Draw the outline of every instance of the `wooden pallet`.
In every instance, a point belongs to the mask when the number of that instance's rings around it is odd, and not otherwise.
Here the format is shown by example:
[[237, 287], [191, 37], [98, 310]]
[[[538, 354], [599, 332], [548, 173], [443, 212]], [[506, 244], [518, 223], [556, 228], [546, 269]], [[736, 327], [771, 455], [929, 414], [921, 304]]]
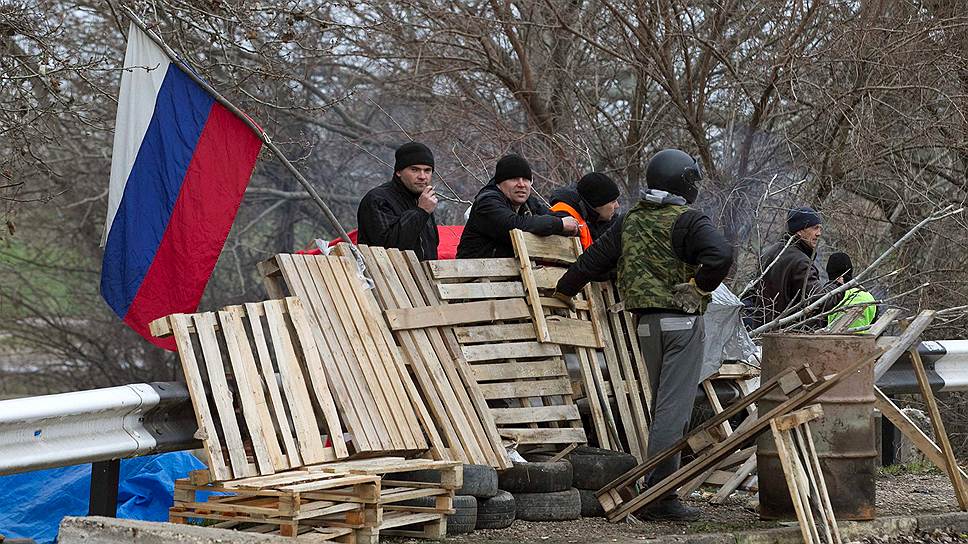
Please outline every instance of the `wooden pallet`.
[[593, 284], [592, 291], [606, 338], [604, 353], [608, 375], [605, 380], [611, 387], [619, 413], [617, 424], [624, 440], [624, 449], [641, 461], [645, 460], [648, 449], [653, 400], [649, 372], [639, 346], [635, 315], [623, 309], [614, 281]]
[[[859, 368], [861, 364], [874, 362], [872, 358], [866, 361], [860, 361], [832, 379], [817, 379], [806, 365], [796, 368], [789, 368], [772, 378], [755, 391], [708, 420], [692, 433], [611, 482], [596, 493], [610, 521], [618, 521], [642, 507], [676, 489], [682, 484], [691, 480], [736, 452], [744, 444], [766, 428], [772, 418], [803, 406], [837, 383], [842, 376]], [[751, 421], [743, 431], [723, 436], [720, 424], [739, 413], [775, 389], [788, 395], [800, 391], [762, 417]], [[649, 473], [657, 464], [687, 448], [698, 454], [697, 458], [640, 495], [637, 490], [638, 481]]]
[[[408, 358], [415, 381], [452, 459], [471, 464], [485, 464], [500, 469], [510, 468], [511, 464], [484, 396], [476, 380], [472, 369], [464, 357], [451, 327], [430, 326], [426, 327], [394, 327], [394, 334]], [[458, 296], [486, 302], [496, 293], [508, 292], [505, 287], [494, 291], [447, 289], [430, 281], [425, 270], [412, 251], [405, 252], [377, 247], [358, 246], [375, 286], [370, 295], [372, 303], [385, 310], [389, 325], [394, 323], [389, 315], [406, 316], [407, 312], [422, 311], [433, 308], [447, 308], [443, 299], [454, 300]], [[347, 252], [346, 246], [339, 246], [336, 252]], [[450, 287], [459, 287], [463, 284], [454, 284]]]
[[[218, 527], [276, 534], [289, 537], [310, 534], [317, 540], [336, 540], [342, 542], [354, 542], [358, 532], [367, 537], [371, 529], [380, 525], [382, 512], [380, 508], [381, 482], [379, 476], [298, 470], [286, 473], [235, 480], [218, 483], [196, 483], [208, 476], [208, 471], [175, 482], [174, 503], [169, 512], [169, 520], [174, 523], [187, 523], [191, 520], [211, 520], [219, 522]], [[203, 500], [199, 498], [199, 493], [218, 493]]]
[[[227, 307], [219, 312], [171, 315], [150, 323], [154, 336], [174, 335], [198, 424], [199, 432], [213, 479], [217, 481], [272, 474], [308, 464], [347, 458], [348, 452], [330, 384], [317, 351], [307, 313], [296, 298]], [[327, 446], [320, 429], [327, 434], [331, 445]]]
[[[502, 437], [528, 448], [545, 445], [557, 447], [574, 443], [586, 443], [586, 439], [570, 381], [558, 343], [544, 344], [538, 342], [529, 306], [520, 290], [515, 298], [498, 299], [452, 298], [449, 304], [421, 311], [412, 322], [431, 323], [452, 330], [459, 346], [461, 356], [469, 365], [484, 397], [491, 406], [489, 410]], [[516, 259], [467, 259], [427, 262], [426, 266], [438, 288], [473, 296], [473, 290], [455, 287], [461, 285], [479, 285], [487, 283], [513, 283], [521, 278], [521, 270]], [[554, 320], [549, 323], [552, 331], [559, 331]]]
[[[349, 258], [314, 255], [296, 255], [280, 254], [260, 265], [268, 292], [275, 297], [288, 292], [299, 298], [308, 310], [319, 353], [331, 382], [347, 427], [352, 434], [355, 451], [359, 453], [392, 453], [424, 451], [430, 446], [439, 454], [443, 446], [436, 435], [432, 421], [405, 366], [405, 360], [384, 321], [372, 306], [357, 274], [355, 261]], [[425, 437], [424, 431], [430, 435], [430, 444]]]
[[[314, 470], [330, 471], [361, 475], [382, 477], [380, 497], [378, 501], [382, 514], [378, 527], [362, 529], [356, 533], [358, 537], [377, 541], [380, 535], [416, 537], [424, 539], [441, 540], [446, 537], [447, 516], [453, 514], [453, 495], [462, 485], [463, 467], [460, 462], [394, 458], [378, 458], [376, 459], [347, 461], [316, 466]], [[435, 504], [431, 507], [408, 506], [405, 502], [422, 497], [435, 497]]]
[[842, 542], [809, 426], [810, 421], [823, 417], [822, 405], [814, 404], [784, 416], [777, 417], [770, 421], [771, 430], [803, 539], [806, 544], [819, 544], [821, 539], [817, 526], [817, 517], [824, 530], [825, 541], [829, 544], [838, 544]]

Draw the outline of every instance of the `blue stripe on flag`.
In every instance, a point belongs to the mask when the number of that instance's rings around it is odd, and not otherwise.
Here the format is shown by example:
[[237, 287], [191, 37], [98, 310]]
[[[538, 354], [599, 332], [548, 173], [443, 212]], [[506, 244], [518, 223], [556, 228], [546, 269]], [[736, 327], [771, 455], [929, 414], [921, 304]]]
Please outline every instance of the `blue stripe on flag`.
[[165, 232], [200, 135], [207, 121], [214, 99], [175, 65], [170, 65], [158, 95], [153, 114], [125, 187], [118, 211], [111, 226], [104, 252], [101, 283], [101, 293], [119, 317], [124, 318], [153, 260]]

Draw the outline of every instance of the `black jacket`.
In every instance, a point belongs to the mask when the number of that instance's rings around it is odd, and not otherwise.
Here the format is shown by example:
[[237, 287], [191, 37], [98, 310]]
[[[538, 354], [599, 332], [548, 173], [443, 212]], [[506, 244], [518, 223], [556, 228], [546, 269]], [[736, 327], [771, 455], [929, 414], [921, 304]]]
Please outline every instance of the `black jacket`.
[[368, 245], [414, 251], [420, 260], [436, 260], [439, 238], [434, 215], [417, 206], [418, 196], [407, 189], [395, 174], [393, 179], [370, 190], [362, 199], [357, 212], [358, 224], [358, 243]]
[[[565, 203], [575, 209], [581, 216], [587, 224], [593, 240], [596, 240], [609, 229], [609, 227], [617, 220], [617, 215], [608, 221], [602, 221], [596, 211], [586, 203], [579, 193], [574, 189], [562, 187], [557, 189], [551, 194], [550, 201], [552, 206], [559, 202]], [[568, 217], [567, 212], [551, 212], [554, 216], [563, 217]]]
[[[687, 210], [676, 220], [671, 233], [672, 246], [677, 257], [687, 263], [700, 266], [695, 277], [696, 284], [702, 291], [712, 291], [725, 279], [733, 261], [731, 249], [721, 233], [706, 215], [697, 210]], [[615, 269], [622, 254], [622, 232], [624, 221], [623, 215], [573, 263], [559, 281], [556, 288], [558, 292], [571, 296], [576, 295], [588, 282], [600, 277]]]
[[[768, 247], [760, 259], [761, 271], [777, 260], [764, 275], [760, 285], [760, 298], [758, 305], [762, 311], [763, 322], [770, 322], [781, 314], [789, 307], [803, 300], [803, 292], [810, 298], [817, 298], [838, 287], [838, 284], [824, 285], [820, 278], [819, 271], [814, 261], [815, 250], [800, 239], [786, 246], [787, 238]], [[841, 299], [832, 296], [821, 311], [833, 309]]]
[[475, 199], [457, 250], [457, 258], [477, 258], [514, 257], [514, 252], [509, 232], [515, 228], [541, 236], [563, 233], [563, 224], [560, 218], [549, 215], [549, 209], [545, 206], [533, 195], [515, 212], [510, 202], [496, 185], [490, 184], [481, 189]]

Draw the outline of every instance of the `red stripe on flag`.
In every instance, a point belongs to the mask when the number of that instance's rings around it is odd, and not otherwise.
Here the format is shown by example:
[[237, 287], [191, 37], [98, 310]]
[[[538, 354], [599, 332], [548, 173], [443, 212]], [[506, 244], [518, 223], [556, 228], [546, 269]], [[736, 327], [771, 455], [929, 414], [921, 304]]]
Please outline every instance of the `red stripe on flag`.
[[220, 254], [243, 197], [262, 143], [242, 121], [220, 104], [214, 103], [195, 150], [164, 235], [151, 265], [125, 317], [126, 323], [155, 345], [170, 350], [175, 350], [174, 340], [152, 338], [147, 325], [153, 320], [174, 313], [195, 312]]

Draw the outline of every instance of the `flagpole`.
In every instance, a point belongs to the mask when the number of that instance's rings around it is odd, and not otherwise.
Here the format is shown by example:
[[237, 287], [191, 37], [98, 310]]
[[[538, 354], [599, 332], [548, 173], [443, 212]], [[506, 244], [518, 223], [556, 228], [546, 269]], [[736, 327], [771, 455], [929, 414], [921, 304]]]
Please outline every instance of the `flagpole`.
[[185, 74], [214, 97], [216, 101], [225, 107], [243, 121], [249, 129], [259, 137], [265, 145], [297, 180], [309, 194], [314, 202], [321, 208], [324, 214], [343, 240], [350, 244], [353, 253], [362, 269], [362, 257], [345, 230], [331, 210], [315, 189], [271, 140], [267, 133], [259, 127], [237, 107], [196, 74], [187, 63], [180, 59], [174, 51], [157, 35], [147, 28], [145, 24], [129, 7], [122, 5], [121, 9], [125, 15], [129, 19], [137, 26], [169, 57], [170, 61], [179, 66]]

